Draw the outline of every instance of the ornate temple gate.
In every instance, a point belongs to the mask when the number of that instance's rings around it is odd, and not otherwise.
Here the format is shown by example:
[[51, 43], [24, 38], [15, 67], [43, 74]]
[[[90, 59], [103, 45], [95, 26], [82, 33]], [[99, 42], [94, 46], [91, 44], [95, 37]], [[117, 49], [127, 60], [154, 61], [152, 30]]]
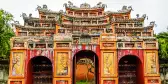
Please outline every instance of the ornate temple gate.
[[[43, 56], [52, 62], [47, 62], [52, 68], [52, 84], [74, 84], [75, 77], [73, 76], [74, 68], [75, 63], [79, 63], [80, 64], [77, 60], [79, 56], [75, 56], [78, 52], [83, 51], [90, 51], [94, 53], [93, 58], [86, 57], [94, 65], [98, 64], [98, 69], [94, 69], [98, 77], [94, 79], [96, 79], [96, 84], [119, 84], [121, 79], [120, 74], [120, 70], [119, 66], [128, 61], [121, 61], [124, 60], [129, 60], [130, 64], [135, 64], [132, 66], [138, 66], [136, 72], [139, 72], [136, 78], [141, 80], [134, 80], [141, 84], [160, 84], [160, 80], [158, 60], [158, 45], [157, 40], [154, 36], [153, 29], [155, 22], [151, 22], [149, 26], [144, 26], [144, 21], [146, 17], [146, 13], [141, 17], [131, 18], [131, 13], [132, 7], [123, 6], [123, 8], [116, 12], [104, 11], [106, 5], [99, 2], [96, 6], [92, 7], [86, 3], [81, 4], [80, 7], [74, 6], [72, 2], [68, 1], [70, 2], [64, 4], [66, 11], [54, 12], [47, 8], [47, 5], [40, 6], [36, 7], [39, 13], [39, 18], [34, 18], [30, 13], [28, 17], [25, 13], [22, 14], [24, 21], [24, 27], [17, 22], [14, 24], [16, 28], [16, 37], [11, 38], [11, 48], [12, 48], [10, 56], [10, 66], [8, 84], [31, 84], [33, 81], [29, 78], [32, 77], [32, 73], [30, 65], [31, 60], [39, 56]], [[131, 61], [132, 57], [126, 57], [130, 55], [134, 57], [132, 58], [139, 62]], [[83, 62], [87, 60], [85, 59], [81, 58]], [[99, 61], [96, 64], [96, 58]], [[75, 61], [74, 66], [73, 61]]]

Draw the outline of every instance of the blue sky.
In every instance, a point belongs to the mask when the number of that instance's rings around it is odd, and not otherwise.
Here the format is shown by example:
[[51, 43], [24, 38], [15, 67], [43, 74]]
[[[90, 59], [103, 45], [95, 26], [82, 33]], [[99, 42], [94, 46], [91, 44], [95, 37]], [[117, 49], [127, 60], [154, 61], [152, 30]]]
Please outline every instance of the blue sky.
[[0, 4], [0, 8], [1, 8], [13, 14], [14, 16], [14, 20], [18, 20], [21, 24], [23, 24], [23, 20], [20, 16], [22, 13], [23, 12], [28, 14], [31, 13], [33, 14], [33, 17], [38, 17], [38, 12], [34, 10], [37, 6], [38, 5], [43, 6], [41, 5], [45, 4], [49, 7], [48, 8], [55, 11], [64, 10], [63, 4], [69, 1], [73, 2], [75, 6], [76, 5], [78, 6], [82, 3], [88, 3], [92, 6], [96, 5], [99, 2], [103, 2], [101, 3], [107, 4], [107, 7], [105, 11], [109, 11], [108, 10], [112, 11], [116, 11], [121, 9], [123, 5], [130, 6], [130, 5], [133, 7], [134, 11], [132, 11], [132, 16], [133, 18], [136, 17], [136, 14], [140, 14], [140, 16], [143, 14], [148, 14], [146, 15], [150, 18], [147, 20], [145, 20], [145, 25], [148, 25], [150, 21], [155, 21], [157, 25], [158, 26], [154, 28], [155, 32], [156, 33], [163, 32], [161, 31], [166, 31], [166, 29], [168, 25], [168, 0], [2, 0]]

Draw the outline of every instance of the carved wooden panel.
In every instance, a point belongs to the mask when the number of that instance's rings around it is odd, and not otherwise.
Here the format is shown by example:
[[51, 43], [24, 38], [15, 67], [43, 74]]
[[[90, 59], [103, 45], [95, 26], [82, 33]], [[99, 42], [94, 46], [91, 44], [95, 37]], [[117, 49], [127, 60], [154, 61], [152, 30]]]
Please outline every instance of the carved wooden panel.
[[13, 42], [13, 46], [14, 48], [19, 47], [24, 47], [24, 43], [22, 42], [23, 43], [19, 43]]
[[156, 64], [157, 66], [156, 61], [156, 53], [154, 52], [146, 52], [146, 57], [145, 55], [146, 59], [145, 62], [146, 60], [146, 65], [145, 63], [146, 67], [146, 73], [149, 74], [157, 74], [157, 69]]
[[70, 47], [69, 43], [56, 43], [56, 47], [59, 48], [63, 48], [68, 47], [66, 48]]
[[10, 84], [22, 84], [22, 81], [10, 81]]
[[57, 54], [56, 63], [57, 61], [56, 74], [59, 75], [68, 75], [68, 63], [69, 59], [68, 52], [58, 52]]
[[150, 76], [146, 77], [145, 78], [145, 84], [161, 84], [161, 81], [160, 76], [155, 76], [151, 77], [153, 76], [149, 77]]
[[12, 54], [11, 67], [11, 71], [10, 72], [12, 76], [23, 77], [24, 75], [24, 52], [13, 52]]
[[146, 43], [146, 48], [156, 48], [156, 43]]
[[52, 84], [72, 84], [71, 79], [72, 78], [54, 78], [54, 83]]
[[8, 84], [25, 84], [24, 79], [20, 79], [16, 78], [18, 79], [8, 79]]
[[114, 68], [115, 63], [114, 65], [115, 61], [113, 60], [115, 60], [114, 56], [114, 52], [103, 52], [103, 76], [113, 76], [115, 73], [115, 66]]
[[103, 80], [103, 84], [115, 84], [115, 81], [113, 80]]
[[101, 39], [103, 41], [115, 41], [116, 40], [115, 36], [102, 36]]
[[113, 78], [107, 77], [109, 78], [101, 78], [101, 83], [99, 84], [118, 84], [118, 78]]
[[116, 43], [104, 42], [105, 43], [101, 43], [101, 49], [115, 49], [116, 47]]
[[70, 59], [70, 53], [67, 51], [59, 51], [61, 52], [56, 52], [55, 59], [55, 76], [58, 77], [69, 77], [70, 75], [70, 64], [71, 66]]
[[103, 43], [103, 47], [114, 47], [114, 43]]
[[148, 79], [148, 83], [151, 84], [159, 84], [159, 80], [157, 79]]
[[68, 84], [68, 81], [66, 80], [58, 80], [57, 79], [56, 84]]

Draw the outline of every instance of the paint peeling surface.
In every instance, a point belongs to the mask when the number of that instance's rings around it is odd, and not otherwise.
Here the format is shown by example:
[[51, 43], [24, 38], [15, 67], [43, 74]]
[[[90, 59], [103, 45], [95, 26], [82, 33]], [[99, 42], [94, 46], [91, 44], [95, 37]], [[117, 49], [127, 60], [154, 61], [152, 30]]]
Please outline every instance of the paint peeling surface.
[[50, 59], [51, 61], [52, 62], [53, 62], [54, 50], [52, 49], [30, 49], [32, 50], [27, 50], [27, 54], [30, 59], [37, 56], [44, 56]]
[[133, 55], [138, 57], [141, 61], [143, 64], [143, 50], [137, 49], [136, 50], [134, 49], [130, 50], [132, 49], [123, 50], [122, 48], [122, 50], [118, 50], [118, 63], [120, 59], [124, 56], [129, 55]]

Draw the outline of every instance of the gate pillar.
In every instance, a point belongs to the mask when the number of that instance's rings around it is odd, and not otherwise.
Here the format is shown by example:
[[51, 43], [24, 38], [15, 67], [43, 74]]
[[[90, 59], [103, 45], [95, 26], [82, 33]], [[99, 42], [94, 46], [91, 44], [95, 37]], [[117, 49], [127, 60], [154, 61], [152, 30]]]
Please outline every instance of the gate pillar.
[[115, 35], [103, 34], [101, 36], [100, 46], [101, 52], [101, 83], [99, 84], [118, 84], [118, 71], [117, 54], [116, 43], [116, 39]]
[[53, 69], [54, 73], [53, 84], [71, 84], [72, 82], [71, 83], [72, 75], [72, 63], [71, 48], [71, 40], [72, 42], [71, 37], [72, 39], [71, 35], [63, 35], [65, 36], [59, 35], [55, 35], [54, 38], [54, 71]]
[[[26, 71], [25, 67], [26, 51], [26, 47], [27, 43], [23, 40], [25, 39], [22, 39], [21, 42], [17, 42], [21, 39], [16, 38], [12, 38], [11, 41], [11, 47], [10, 58], [9, 73], [8, 84], [25, 84], [25, 69]], [[18, 46], [14, 46], [17, 44], [21, 45], [17, 47]], [[15, 44], [14, 42], [15, 39]]]

